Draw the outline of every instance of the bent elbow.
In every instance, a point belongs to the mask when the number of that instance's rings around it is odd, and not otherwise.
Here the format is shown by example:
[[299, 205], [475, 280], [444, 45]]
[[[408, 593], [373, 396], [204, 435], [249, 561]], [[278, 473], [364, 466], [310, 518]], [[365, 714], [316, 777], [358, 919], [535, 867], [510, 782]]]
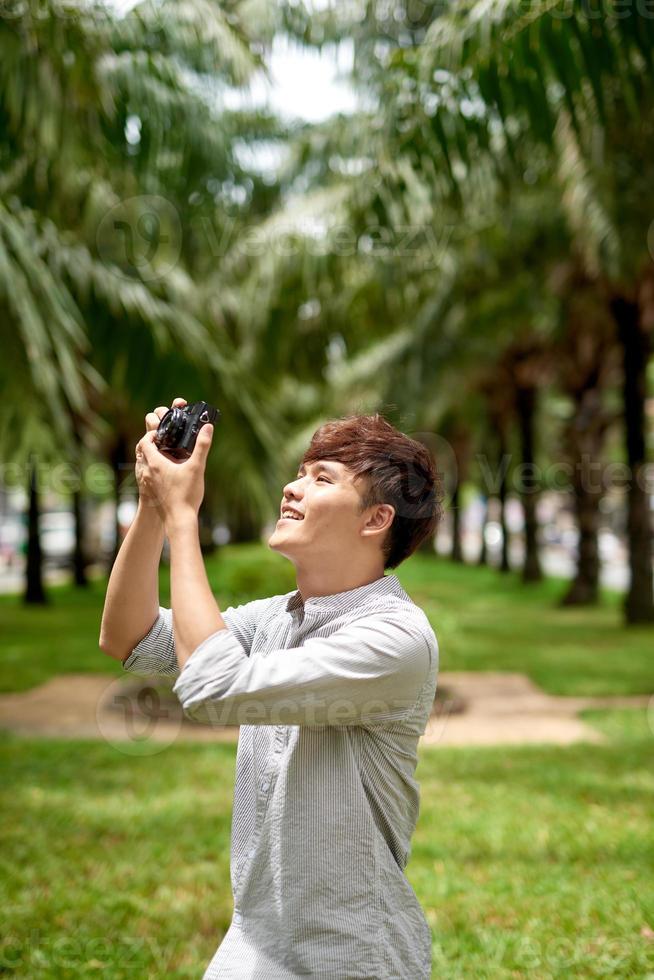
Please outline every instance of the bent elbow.
[[129, 655], [129, 651], [126, 652], [124, 649], [120, 649], [110, 642], [106, 636], [101, 633], [98, 642], [98, 646], [101, 651], [113, 659], [123, 662]]

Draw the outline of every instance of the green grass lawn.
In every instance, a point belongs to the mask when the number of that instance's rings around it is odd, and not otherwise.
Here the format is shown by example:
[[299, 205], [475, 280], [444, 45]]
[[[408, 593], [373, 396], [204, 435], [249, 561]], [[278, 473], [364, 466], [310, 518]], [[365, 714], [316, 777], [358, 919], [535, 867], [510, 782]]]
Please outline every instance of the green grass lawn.
[[[399, 579], [412, 597], [428, 614], [440, 643], [440, 670], [491, 670], [524, 672], [545, 689], [554, 694], [638, 694], [654, 692], [654, 627], [624, 627], [620, 608], [621, 596], [604, 591], [600, 607], [593, 609], [557, 608], [556, 602], [567, 586], [563, 580], [549, 579], [534, 586], [523, 586], [517, 574], [500, 575], [496, 570], [459, 565], [441, 558], [416, 555], [398, 569]], [[22, 691], [63, 672], [80, 671], [118, 673], [121, 668], [96, 647], [106, 580], [95, 580], [87, 592], [66, 587], [50, 588], [51, 603], [47, 608], [23, 607], [17, 596], [0, 596], [2, 647], [0, 655], [0, 691]], [[261, 545], [225, 547], [207, 561], [208, 576], [221, 608], [254, 598], [286, 592], [296, 587], [292, 564]], [[161, 570], [161, 602], [169, 603], [168, 570]]]
[[[416, 774], [422, 789], [421, 811], [407, 873], [430, 922], [433, 939], [433, 977], [442, 980], [501, 980], [505, 978], [654, 977], [653, 810], [652, 733], [644, 712], [593, 712], [593, 721], [611, 737], [610, 745], [467, 749], [423, 749]], [[86, 978], [199, 978], [223, 935], [230, 919], [229, 836], [235, 753], [234, 745], [173, 745], [150, 757], [126, 756], [103, 742], [39, 741], [1, 735], [2, 795], [1, 899], [4, 927], [0, 944], [0, 974], [30, 980], [82, 980]]]
[[[556, 747], [422, 749], [417, 775], [422, 789], [421, 811], [407, 874], [429, 919], [433, 938], [433, 976], [442, 980], [492, 980], [505, 978], [616, 977], [654, 978], [653, 812], [653, 715], [629, 710], [584, 713], [592, 724], [606, 732], [609, 743]], [[0, 975], [31, 979], [200, 977], [230, 920], [229, 847], [235, 746], [175, 744], [149, 756], [128, 755], [103, 742], [34, 740], [5, 734], [0, 735], [2, 782]], [[653, 690], [652, 630], [623, 627], [617, 594], [604, 593], [601, 607], [591, 611], [555, 608], [566, 583], [552, 579], [525, 589], [517, 577], [417, 555], [398, 570], [403, 586], [428, 613], [439, 639], [442, 670], [518, 670], [554, 693], [648, 693]], [[106, 581], [95, 581], [86, 593], [66, 587], [52, 589], [49, 607], [25, 609], [17, 597], [0, 596], [1, 646], [0, 689], [23, 690], [65, 671], [120, 673], [120, 667], [96, 647]], [[222, 607], [294, 588], [293, 566], [263, 547], [227, 547], [206, 563], [213, 589]], [[167, 570], [161, 577], [161, 602], [169, 602]]]

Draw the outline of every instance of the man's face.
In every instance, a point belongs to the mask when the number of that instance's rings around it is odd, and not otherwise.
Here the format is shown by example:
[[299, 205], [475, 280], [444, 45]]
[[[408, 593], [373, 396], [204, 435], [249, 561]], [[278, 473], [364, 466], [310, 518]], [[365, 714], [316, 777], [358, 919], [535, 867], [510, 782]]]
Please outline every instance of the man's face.
[[360, 510], [361, 497], [358, 490], [363, 488], [361, 481], [353, 482], [355, 478], [345, 465], [334, 460], [320, 461], [300, 466], [297, 478], [284, 487], [279, 519], [268, 543], [269, 547], [291, 559], [311, 556], [317, 560], [320, 556], [346, 553], [357, 540], [359, 530], [365, 521], [365, 516]]

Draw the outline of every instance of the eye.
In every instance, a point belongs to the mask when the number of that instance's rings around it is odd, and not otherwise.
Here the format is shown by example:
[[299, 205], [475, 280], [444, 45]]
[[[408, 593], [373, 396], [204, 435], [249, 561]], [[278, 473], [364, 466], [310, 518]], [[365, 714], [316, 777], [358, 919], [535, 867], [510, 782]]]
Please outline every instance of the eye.
[[331, 481], [324, 476], [322, 475], [318, 477], [317, 480], [324, 480], [329, 483], [331, 483]]

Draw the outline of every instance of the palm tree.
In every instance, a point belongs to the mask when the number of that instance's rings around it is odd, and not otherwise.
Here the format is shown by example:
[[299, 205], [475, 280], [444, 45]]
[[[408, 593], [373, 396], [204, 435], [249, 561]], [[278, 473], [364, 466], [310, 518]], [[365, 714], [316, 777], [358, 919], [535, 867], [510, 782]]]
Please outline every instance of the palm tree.
[[559, 271], [557, 288], [562, 297], [562, 317], [564, 328], [556, 343], [557, 383], [571, 407], [566, 419], [562, 436], [562, 447], [572, 475], [572, 486], [579, 536], [577, 569], [573, 582], [561, 601], [565, 605], [595, 604], [598, 600], [600, 561], [598, 535], [600, 520], [600, 501], [605, 491], [604, 482], [601, 475], [605, 437], [610, 428], [620, 417], [608, 403], [607, 395], [616, 389], [620, 376], [619, 348], [613, 324], [597, 282], [590, 280], [579, 263], [571, 261], [563, 264]]
[[[653, 185], [650, 146], [654, 128], [652, 94], [654, 25], [649, 17], [620, 16], [617, 4], [603, 0], [592, 19], [581, 6], [570, 3], [554, 10], [549, 3], [531, 5], [528, 12], [518, 0], [473, 0], [450, 7], [430, 25], [420, 52], [418, 77], [422, 99], [432, 100], [434, 114], [418, 123], [441, 135], [443, 151], [469, 163], [477, 152], [517, 164], [527, 173], [533, 148], [545, 150], [554, 162], [562, 188], [569, 225], [579, 244], [589, 274], [604, 280], [608, 306], [614, 317], [623, 358], [625, 435], [631, 477], [628, 499], [628, 533], [631, 579], [625, 602], [626, 619], [631, 623], [654, 621], [650, 508], [641, 478], [646, 462], [644, 427], [645, 371], [651, 348], [651, 329], [648, 308], [653, 257], [646, 251], [649, 211], [641, 206]], [[456, 168], [449, 167], [455, 181]]]
[[[255, 39], [238, 3], [229, 10], [197, 0], [181, 5], [139, 4], [122, 18], [101, 4], [65, 10], [54, 0], [40, 7], [38, 19], [25, 7], [0, 20], [0, 306], [8, 350], [0, 370], [4, 391], [15, 393], [21, 412], [4, 413], [0, 444], [5, 454], [19, 442], [26, 460], [35, 449], [32, 435], [42, 421], [60, 452], [78, 460], [81, 445], [98, 448], [107, 435], [105, 416], [125, 377], [125, 357], [142, 384], [126, 391], [129, 418], [142, 424], [144, 380], [158, 378], [188, 360], [222, 383], [229, 399], [245, 405], [247, 419], [260, 416], [253, 400], [240, 392], [241, 369], [232, 372], [233, 345], [222, 335], [220, 295], [214, 299], [211, 319], [198, 299], [194, 275], [206, 274], [207, 253], [202, 221], [210, 218], [214, 232], [242, 225], [248, 206], [236, 210], [223, 189], [247, 182], [251, 193], [257, 192], [258, 181], [249, 177], [234, 155], [235, 136], [272, 130], [270, 119], [239, 112], [216, 114], [214, 107], [229, 87], [244, 85], [263, 62], [252, 49], [273, 30], [269, 22]], [[35, 543], [28, 573], [36, 577], [40, 558]], [[30, 541], [38, 542], [36, 507], [32, 507]], [[127, 437], [127, 424], [119, 431], [114, 448]], [[41, 595], [37, 586], [26, 589], [30, 597]]]
[[533, 582], [542, 580], [538, 541], [537, 503], [540, 484], [537, 474], [536, 451], [536, 434], [538, 427], [536, 421], [538, 391], [547, 377], [549, 356], [549, 350], [544, 343], [532, 335], [524, 342], [517, 341], [504, 355], [509, 361], [515, 388], [515, 412], [518, 424], [521, 460], [521, 494], [524, 517], [525, 554], [522, 571], [523, 582]]
[[[370, 135], [369, 152], [386, 184], [376, 203], [380, 223], [396, 227], [411, 200], [421, 203], [424, 224], [455, 211], [459, 224], [472, 229], [475, 209], [488, 200], [496, 220], [505, 220], [501, 202], [508, 188], [554, 187], [551, 177], [555, 175], [574, 252], [582, 257], [586, 275], [596, 282], [615, 321], [622, 350], [627, 457], [631, 468], [628, 527], [631, 581], [624, 608], [629, 623], [653, 619], [650, 512], [643, 487], [645, 370], [650, 351], [652, 258], [646, 247], [650, 214], [641, 204], [649, 197], [653, 176], [649, 148], [654, 132], [652, 93], [654, 25], [649, 17], [627, 16], [611, 0], [603, 0], [591, 18], [582, 6], [570, 3], [554, 7], [544, 0], [526, 9], [520, 0], [467, 0], [447, 7], [396, 3], [390, 18], [372, 16], [361, 22], [330, 7], [313, 28], [305, 23], [297, 31], [309, 40], [352, 36], [355, 44], [355, 76], [365, 87], [382, 121]], [[413, 189], [422, 184], [428, 191], [420, 197]]]

